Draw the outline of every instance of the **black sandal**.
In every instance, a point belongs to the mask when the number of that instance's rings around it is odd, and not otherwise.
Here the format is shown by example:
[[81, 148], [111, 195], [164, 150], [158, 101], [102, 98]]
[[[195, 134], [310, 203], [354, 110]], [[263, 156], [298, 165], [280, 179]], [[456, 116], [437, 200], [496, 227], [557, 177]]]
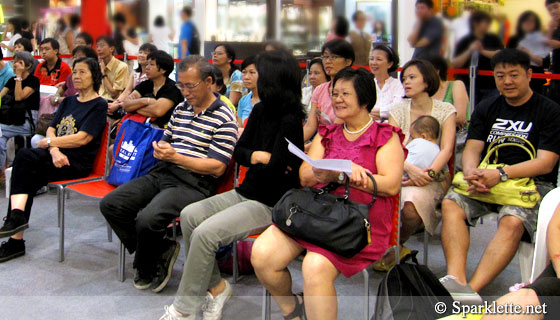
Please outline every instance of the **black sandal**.
[[[298, 318], [301, 320], [306, 320], [305, 307], [304, 302], [304, 298], [303, 293], [299, 293], [293, 295], [296, 301], [296, 305], [294, 310], [288, 315], [283, 317], [286, 320], [292, 320], [296, 318]], [[298, 296], [302, 298], [301, 304], [299, 298], [298, 300]]]

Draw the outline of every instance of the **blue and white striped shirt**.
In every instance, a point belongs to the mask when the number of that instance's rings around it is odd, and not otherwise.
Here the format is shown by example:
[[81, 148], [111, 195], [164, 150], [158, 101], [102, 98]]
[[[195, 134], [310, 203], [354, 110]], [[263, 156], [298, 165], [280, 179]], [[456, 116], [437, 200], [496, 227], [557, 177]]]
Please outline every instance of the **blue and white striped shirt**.
[[228, 165], [233, 153], [237, 140], [237, 124], [235, 115], [229, 107], [222, 101], [218, 98], [212, 105], [197, 115], [195, 115], [193, 107], [185, 102], [181, 103], [176, 107], [164, 133], [164, 140], [169, 142], [176, 151], [183, 155], [198, 158], [210, 158], [218, 160]]

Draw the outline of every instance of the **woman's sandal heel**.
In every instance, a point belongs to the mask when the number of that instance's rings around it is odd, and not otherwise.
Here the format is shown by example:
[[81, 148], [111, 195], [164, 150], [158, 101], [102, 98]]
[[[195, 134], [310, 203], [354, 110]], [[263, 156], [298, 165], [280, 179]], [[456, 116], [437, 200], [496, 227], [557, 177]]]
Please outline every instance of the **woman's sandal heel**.
[[[293, 295], [296, 301], [296, 306], [294, 310], [289, 315], [285, 316], [284, 317], [285, 320], [291, 320], [295, 319], [306, 320], [305, 310], [304, 299], [303, 293], [299, 293]], [[302, 299], [301, 303], [298, 297], [299, 295]]]

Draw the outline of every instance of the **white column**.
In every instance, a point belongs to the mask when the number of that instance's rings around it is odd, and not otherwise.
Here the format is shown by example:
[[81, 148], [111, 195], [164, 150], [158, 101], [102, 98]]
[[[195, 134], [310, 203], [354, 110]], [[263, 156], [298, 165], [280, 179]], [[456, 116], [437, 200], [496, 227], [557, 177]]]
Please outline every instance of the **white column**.
[[398, 0], [398, 12], [397, 16], [398, 30], [398, 44], [399, 54], [400, 60], [402, 65], [411, 59], [414, 49], [409, 44], [407, 39], [411, 32], [416, 21], [415, 10], [415, 0]]

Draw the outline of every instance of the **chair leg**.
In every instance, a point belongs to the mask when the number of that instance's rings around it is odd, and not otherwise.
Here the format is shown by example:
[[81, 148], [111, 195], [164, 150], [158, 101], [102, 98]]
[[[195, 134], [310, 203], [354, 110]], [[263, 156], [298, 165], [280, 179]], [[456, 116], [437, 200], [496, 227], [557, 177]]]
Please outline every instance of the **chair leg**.
[[112, 235], [112, 231], [111, 227], [108, 222], [107, 225], [107, 232], [108, 242], [112, 242], [113, 238]]
[[262, 316], [262, 320], [270, 320], [271, 318], [271, 296], [269, 292], [267, 291], [265, 287], [263, 287], [263, 297]]
[[233, 272], [233, 282], [234, 284], [238, 282], [239, 278], [238, 258], [237, 251], [237, 241], [234, 241], [233, 244], [232, 254], [233, 262], [232, 268]]
[[64, 187], [60, 185], [57, 185], [57, 212], [58, 218], [57, 216], [58, 222], [58, 226], [60, 229], [61, 225], [61, 215], [62, 205], [61, 203], [62, 193], [64, 189]]
[[362, 272], [364, 279], [364, 316], [363, 320], [369, 320], [369, 274], [366, 267], [362, 271]]
[[423, 260], [424, 265], [428, 266], [428, 251], [429, 233], [426, 231], [424, 231], [424, 253]]
[[63, 187], [59, 189], [61, 193], [60, 201], [60, 205], [59, 218], [60, 225], [59, 232], [60, 230], [59, 242], [59, 246], [60, 256], [59, 261], [62, 262], [64, 261], [64, 238], [65, 234], [64, 233], [65, 223], [64, 218], [65, 212], [65, 194], [66, 192], [65, 187]]
[[118, 278], [120, 282], [124, 282], [125, 280], [125, 268], [126, 250], [124, 245], [121, 241], [120, 245], [119, 256], [118, 274]]

